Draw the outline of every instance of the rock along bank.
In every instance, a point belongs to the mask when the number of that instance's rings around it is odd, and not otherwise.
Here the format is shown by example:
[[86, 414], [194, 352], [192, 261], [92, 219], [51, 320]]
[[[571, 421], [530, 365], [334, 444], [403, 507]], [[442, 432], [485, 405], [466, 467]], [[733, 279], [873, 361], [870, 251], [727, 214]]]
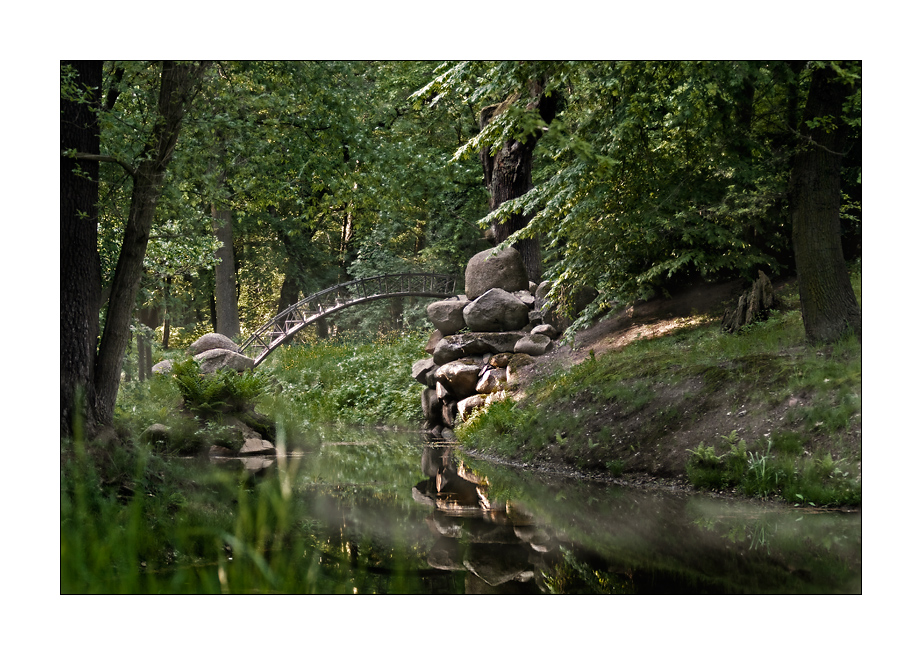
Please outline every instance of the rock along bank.
[[[517, 385], [520, 371], [554, 349], [556, 338], [570, 325], [562, 313], [545, 299], [549, 284], [529, 282], [521, 255], [513, 247], [501, 250], [491, 248], [473, 256], [465, 269], [465, 294], [432, 303], [427, 307], [427, 316], [436, 328], [425, 349], [432, 357], [413, 362], [412, 377], [424, 387], [421, 398], [426, 430], [435, 437], [450, 440], [455, 438], [453, 428], [471, 416], [475, 410], [505, 398]], [[580, 312], [592, 298], [584, 294], [575, 310]]]

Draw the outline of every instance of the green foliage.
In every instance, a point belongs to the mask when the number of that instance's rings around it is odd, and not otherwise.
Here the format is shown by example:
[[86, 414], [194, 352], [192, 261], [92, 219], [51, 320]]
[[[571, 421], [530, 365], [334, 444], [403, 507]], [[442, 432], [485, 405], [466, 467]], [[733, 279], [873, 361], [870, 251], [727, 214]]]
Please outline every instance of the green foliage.
[[422, 419], [418, 385], [408, 372], [412, 362], [427, 355], [420, 346], [427, 337], [419, 332], [382, 334], [372, 339], [364, 339], [359, 335], [344, 335], [332, 340], [320, 341], [280, 349], [261, 366], [280, 384], [281, 393], [263, 404], [269, 411], [289, 416], [297, 415], [312, 423], [379, 425], [417, 425]]
[[772, 453], [772, 440], [768, 438], [763, 451], [747, 451], [744, 440], [735, 443], [735, 436], [723, 437], [730, 446], [729, 451], [718, 455], [713, 447], [702, 444], [691, 450], [687, 466], [688, 481], [697, 488], [716, 490], [737, 487], [748, 495], [761, 497], [778, 496], [797, 505], [860, 505], [860, 486], [854, 475], [855, 469], [844, 460], [834, 461], [829, 452], [822, 456], [800, 457], [801, 453]]
[[[107, 459], [87, 452], [80, 437], [62, 445], [60, 560], [61, 594], [308, 593], [433, 593], [419, 574], [419, 555], [409, 548], [354, 541], [354, 537], [309, 518], [295, 485], [308, 478], [298, 475], [297, 460], [281, 463], [260, 483], [245, 473], [239, 475], [213, 467], [203, 468], [193, 459], [162, 460], [141, 455], [133, 462], [120, 462], [115, 482], [105, 482], [113, 476], [112, 468], [100, 465]], [[342, 487], [353, 490], [355, 479], [346, 471]]]
[[[137, 304], [163, 309], [173, 328], [171, 337], [183, 345], [209, 328], [217, 245], [213, 232], [212, 211], [218, 207], [232, 211], [239, 311], [244, 334], [277, 313], [282, 287], [303, 296], [347, 278], [376, 271], [423, 270], [458, 273], [471, 254], [482, 248], [476, 222], [482, 215], [486, 203], [478, 164], [445, 164], [458, 144], [477, 132], [476, 118], [466, 105], [447, 101], [425, 114], [413, 108], [407, 96], [426, 81], [432, 66], [426, 62], [287, 62], [239, 61], [216, 63], [207, 73], [202, 90], [189, 108], [163, 188], [145, 260], [145, 275]], [[157, 97], [157, 66], [149, 62], [107, 61], [102, 94], [106, 105], [100, 110], [102, 152], [130, 165], [144, 149]], [[104, 288], [116, 269], [133, 184], [123, 167], [103, 164], [100, 175], [99, 247]], [[383, 312], [368, 308], [352, 317], [377, 330]], [[62, 69], [62, 95], [84, 97], [74, 84], [72, 71]], [[418, 324], [420, 311], [408, 311], [407, 324]]]
[[[502, 101], [509, 108], [455, 151], [455, 161], [539, 131], [543, 133], [535, 153], [534, 188], [522, 197], [509, 200], [481, 221], [482, 225], [516, 214], [533, 215], [530, 224], [509, 239], [543, 238], [553, 299], [563, 299], [569, 289], [587, 284], [601, 293], [576, 326], [581, 327], [594, 315], [666, 287], [678, 278], [752, 275], [760, 268], [774, 274], [788, 272], [792, 263], [784, 197], [794, 148], [789, 125], [796, 124], [796, 112], [805, 100], [810, 68], [801, 75], [784, 62], [746, 62], [636, 61], [632, 62], [465, 62], [444, 64], [430, 82], [413, 96], [418, 105], [436, 94], [433, 104], [455, 96], [479, 107]], [[549, 126], [540, 119], [529, 91], [537, 80], [546, 93], [558, 96], [556, 117]], [[832, 63], [845, 83], [860, 84], [860, 63]], [[860, 85], [848, 109], [860, 145]], [[856, 184], [846, 184], [860, 194], [860, 164]], [[846, 214], [854, 217], [853, 204], [846, 205]]]
[[747, 460], [746, 443], [733, 431], [730, 435], [722, 437], [729, 448], [728, 452], [718, 455], [715, 450], [714, 446], [705, 446], [702, 441], [696, 448], [688, 450], [690, 454], [686, 468], [689, 481], [694, 487], [718, 490], [737, 485], [743, 477], [745, 464]]
[[[502, 455], [510, 456], [516, 454], [519, 448], [529, 442], [524, 436], [528, 434], [529, 416], [518, 411], [515, 400], [510, 397], [491, 404], [487, 407], [475, 412], [472, 418], [457, 427], [455, 432], [461, 441], [475, 448], [487, 446]], [[542, 443], [539, 438], [536, 443]]]
[[205, 417], [227, 413], [240, 412], [252, 407], [268, 391], [270, 383], [268, 377], [261, 371], [253, 369], [239, 373], [230, 369], [223, 369], [208, 375], [202, 373], [198, 362], [190, 357], [182, 361], [174, 362], [172, 372], [173, 381], [183, 397], [185, 407], [200, 416]]

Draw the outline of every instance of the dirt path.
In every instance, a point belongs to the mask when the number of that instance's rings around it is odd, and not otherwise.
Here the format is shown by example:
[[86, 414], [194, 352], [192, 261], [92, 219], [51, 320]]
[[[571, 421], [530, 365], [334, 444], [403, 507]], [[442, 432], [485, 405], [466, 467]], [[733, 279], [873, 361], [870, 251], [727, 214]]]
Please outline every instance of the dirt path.
[[559, 368], [566, 369], [581, 362], [593, 351], [598, 355], [611, 350], [618, 350], [634, 340], [660, 337], [678, 328], [693, 326], [709, 320], [719, 319], [728, 303], [735, 303], [741, 294], [748, 290], [749, 285], [742, 281], [703, 283], [684, 289], [668, 298], [656, 298], [631, 304], [614, 315], [605, 318], [589, 328], [578, 333], [572, 345], [562, 344], [553, 352], [541, 358], [523, 377], [526, 384], [531, 377]]

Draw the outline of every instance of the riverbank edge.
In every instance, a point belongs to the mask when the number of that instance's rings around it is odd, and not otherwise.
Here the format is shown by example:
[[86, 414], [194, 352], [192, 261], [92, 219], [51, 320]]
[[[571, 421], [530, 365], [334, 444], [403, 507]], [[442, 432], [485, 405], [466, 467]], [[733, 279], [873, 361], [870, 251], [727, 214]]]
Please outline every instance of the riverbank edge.
[[[727, 435], [745, 434], [750, 445], [755, 445], [758, 435], [768, 436], [766, 425], [783, 425], [790, 432], [802, 431], [804, 435], [804, 455], [809, 457], [814, 452], [833, 453], [833, 461], [849, 459], [856, 467], [860, 499], [861, 435], [860, 408], [860, 342], [858, 348], [858, 380], [854, 384], [859, 410], [856, 421], [840, 434], [814, 435], [805, 420], [791, 421], [786, 415], [789, 409], [802, 410], [805, 405], [814, 405], [810, 410], [816, 415], [835, 408], [823, 394], [795, 393], [783, 402], [750, 402], [750, 396], [744, 393], [714, 410], [708, 428], [713, 437], [698, 439], [686, 431], [661, 433], [660, 441], [668, 443], [673, 440], [671, 464], [655, 470], [642, 466], [614, 474], [598, 469], [599, 461], [583, 466], [562, 454], [556, 444], [532, 445], [525, 451], [512, 456], [490, 446], [482, 433], [476, 439], [471, 436], [483, 431], [475, 417], [459, 427], [459, 450], [472, 456], [508, 466], [612, 484], [641, 488], [670, 489], [719, 497], [751, 498], [760, 502], [774, 502], [790, 505], [816, 506], [811, 502], [796, 503], [778, 493], [747, 494], [734, 483], [718, 489], [692, 485], [687, 474], [687, 463], [696, 444], [720, 448], [720, 439], [728, 439]], [[574, 337], [570, 344], [561, 347], [526, 376], [514, 393], [515, 403], [534, 401], [534, 390], [557, 374], [556, 386], [567, 382], [558, 375], [589, 358], [596, 359], [597, 349], [621, 351], [635, 341], [660, 339], [679, 329], [718, 330], [720, 312], [735, 301], [732, 294], [706, 312], [670, 312], [667, 303], [659, 307], [658, 317], [648, 313], [632, 321], [633, 306]], [[785, 315], [789, 324], [799, 317], [799, 299], [794, 278], [777, 283], [776, 291], [783, 301], [775, 316]], [[830, 357], [834, 352], [834, 346], [813, 347], [803, 344], [781, 348], [771, 356], [781, 359], [807, 356]], [[860, 304], [860, 264], [851, 271]], [[846, 511], [860, 507], [860, 500], [856, 503], [834, 503], [832, 507]], [[601, 411], [604, 407], [583, 401], [581, 409]], [[652, 380], [652, 387], [666, 388], [675, 382]], [[680, 299], [674, 304], [681, 309]], [[557, 410], [569, 409], [558, 405]], [[697, 376], [689, 374], [688, 381]]]

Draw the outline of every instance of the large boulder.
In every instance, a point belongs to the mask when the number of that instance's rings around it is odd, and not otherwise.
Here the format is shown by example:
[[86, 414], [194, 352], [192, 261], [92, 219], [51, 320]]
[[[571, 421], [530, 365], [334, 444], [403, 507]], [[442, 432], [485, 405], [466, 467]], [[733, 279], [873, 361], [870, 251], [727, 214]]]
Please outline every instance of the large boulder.
[[475, 394], [481, 366], [458, 361], [454, 361], [441, 366], [435, 373], [436, 380], [447, 388], [451, 395], [456, 398], [463, 398]]
[[412, 377], [421, 384], [427, 385], [428, 374], [437, 367], [436, 366], [432, 358], [417, 360], [412, 366], [411, 371]]
[[435, 330], [430, 337], [424, 349], [430, 355], [434, 353], [436, 346], [440, 340], [442, 340], [444, 335], [438, 330]]
[[276, 455], [276, 448], [272, 443], [258, 437], [253, 437], [247, 436], [244, 443], [238, 452], [238, 455], [243, 456], [266, 455]]
[[147, 428], [142, 434], [141, 437], [145, 442], [152, 445], [156, 448], [165, 449], [171, 440], [171, 431], [169, 427], [159, 423], [155, 423]]
[[239, 347], [229, 338], [224, 335], [216, 333], [209, 333], [204, 335], [191, 344], [187, 351], [189, 355], [195, 356], [210, 350], [217, 349], [223, 349], [235, 352], [240, 352]]
[[465, 327], [465, 323], [463, 313], [464, 308], [470, 303], [466, 300], [448, 299], [434, 302], [427, 306], [426, 312], [429, 319], [438, 331], [444, 336], [454, 334], [460, 331]]
[[472, 415], [475, 410], [485, 406], [487, 395], [473, 395], [459, 401], [457, 407], [459, 421], [466, 421]]
[[463, 311], [464, 320], [469, 328], [475, 332], [501, 332], [518, 330], [529, 323], [529, 309], [527, 305], [510, 292], [499, 288], [491, 288], [465, 307]]
[[510, 385], [517, 385], [521, 378], [521, 370], [533, 364], [535, 361], [534, 357], [526, 353], [517, 353], [509, 358], [506, 368], [507, 374], [507, 383]]
[[201, 373], [208, 374], [227, 368], [240, 372], [254, 368], [255, 362], [254, 360], [235, 351], [221, 348], [215, 348], [196, 355], [192, 358], [200, 363]]
[[508, 248], [501, 250], [491, 248], [476, 254], [469, 260], [465, 273], [465, 295], [471, 299], [475, 299], [490, 289], [497, 288], [512, 292], [520, 290], [528, 290], [529, 282], [523, 260], [519, 252], [513, 248]]
[[514, 348], [514, 353], [523, 353], [534, 356], [540, 356], [546, 354], [552, 347], [552, 340], [547, 336], [539, 334], [528, 334], [517, 342]]
[[476, 390], [477, 394], [490, 394], [499, 391], [504, 390], [506, 386], [506, 370], [503, 368], [489, 368], [481, 373], [477, 383]]
[[533, 310], [535, 306], [535, 297], [531, 292], [527, 291], [516, 291], [512, 293], [515, 296], [529, 307], [529, 310]]
[[530, 333], [533, 335], [542, 335], [547, 337], [551, 339], [555, 339], [559, 334], [557, 330], [553, 326], [546, 324], [540, 324], [533, 328]]
[[435, 424], [441, 421], [442, 409], [442, 404], [434, 389], [426, 388], [421, 392], [421, 403], [424, 416], [428, 424]]
[[451, 335], [440, 340], [433, 351], [433, 360], [438, 366], [467, 356], [508, 352], [513, 352], [515, 345], [526, 333], [519, 331], [511, 331], [507, 332], [474, 332]]

